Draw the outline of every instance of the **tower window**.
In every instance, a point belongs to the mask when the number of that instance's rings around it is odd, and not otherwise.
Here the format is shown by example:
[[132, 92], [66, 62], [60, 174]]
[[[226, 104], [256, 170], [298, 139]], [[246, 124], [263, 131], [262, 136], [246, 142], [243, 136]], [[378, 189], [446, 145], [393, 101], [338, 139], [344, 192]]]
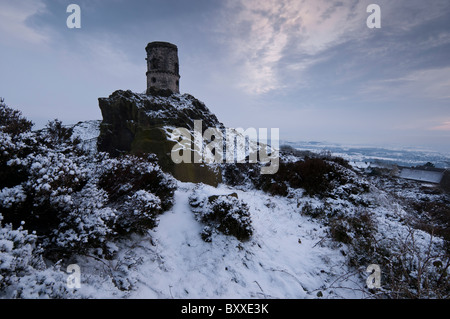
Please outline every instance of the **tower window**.
[[159, 60], [155, 57], [153, 57], [150, 61], [150, 65], [151, 69], [158, 69], [159, 67]]
[[151, 78], [152, 83], [156, 83], [156, 78], [154, 77]]
[[176, 84], [178, 88], [179, 85], [179, 81], [177, 79]]

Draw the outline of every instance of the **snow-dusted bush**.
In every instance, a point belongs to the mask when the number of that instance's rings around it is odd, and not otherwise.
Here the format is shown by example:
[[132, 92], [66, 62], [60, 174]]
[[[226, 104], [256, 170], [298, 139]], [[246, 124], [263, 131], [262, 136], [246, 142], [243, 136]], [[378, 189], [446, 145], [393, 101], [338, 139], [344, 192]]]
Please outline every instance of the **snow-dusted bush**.
[[1, 220], [2, 216], [0, 215], [0, 298], [65, 298], [70, 296], [71, 292], [67, 289], [66, 282], [66, 275], [52, 267], [46, 268], [42, 256], [42, 249], [37, 243], [37, 238], [36, 234], [31, 234], [21, 226], [17, 229], [13, 229], [12, 224], [2, 225]]
[[66, 282], [67, 275], [60, 271], [57, 266], [47, 268], [43, 260], [42, 254], [43, 250], [37, 243], [37, 234], [31, 234], [21, 226], [15, 230], [10, 223], [5, 225], [1, 222], [2, 216], [0, 213], [0, 298], [24, 298], [28, 299], [47, 298], [68, 298], [73, 296], [74, 291], [70, 291], [67, 287]]
[[[394, 205], [388, 205], [387, 215], [380, 215], [379, 207], [375, 208], [367, 208], [356, 205], [349, 198], [342, 210], [332, 210], [328, 207], [323, 206], [316, 209], [309, 205], [305, 205], [302, 211], [311, 213], [311, 216], [320, 217], [322, 222], [328, 227], [330, 238], [334, 241], [346, 246], [349, 265], [357, 269], [364, 269], [372, 263], [381, 266], [383, 282], [382, 291], [372, 291], [377, 295], [393, 298], [448, 298], [450, 294], [450, 280], [449, 272], [450, 266], [450, 256], [446, 247], [448, 243], [445, 238], [435, 237], [433, 231], [428, 234], [418, 229], [414, 221], [416, 212], [412, 212], [413, 218], [398, 207], [399, 211], [395, 210]], [[392, 225], [392, 219], [397, 219]], [[439, 229], [436, 233], [441, 234]]]
[[6, 116], [0, 120], [0, 192], [0, 208], [6, 222], [18, 228], [23, 221], [28, 229], [37, 233], [45, 255], [55, 260], [61, 257], [84, 252], [93, 247], [101, 248], [107, 241], [115, 236], [136, 232], [142, 232], [155, 226], [157, 216], [172, 206], [175, 187], [174, 179], [162, 172], [154, 157], [123, 156], [112, 159], [106, 154], [97, 154], [81, 151], [71, 137], [72, 130], [62, 125], [61, 121], [55, 120], [48, 123], [45, 129], [35, 132], [30, 131], [31, 126], [20, 114], [0, 104], [0, 113]]
[[7, 221], [17, 225], [25, 221], [30, 230], [36, 230], [47, 253], [51, 252], [52, 258], [57, 258], [75, 253], [81, 253], [93, 247], [102, 247], [106, 241], [117, 235], [122, 235], [134, 232], [143, 232], [156, 226], [158, 215], [169, 208], [172, 204], [175, 185], [173, 179], [161, 171], [155, 161], [131, 156], [127, 156], [111, 159], [106, 156], [90, 156], [67, 153], [51, 150], [46, 153], [29, 154], [25, 159], [17, 159], [16, 163], [27, 167], [28, 180], [12, 188], [4, 188], [0, 190], [0, 206], [5, 212]]
[[241, 240], [248, 240], [253, 233], [250, 216], [247, 204], [240, 200], [232, 196], [221, 196], [211, 202], [211, 211], [206, 213], [202, 218], [205, 221], [211, 223], [216, 226], [219, 231], [227, 235], [232, 235]]
[[31, 151], [34, 146], [32, 145], [35, 141], [31, 133], [21, 133], [17, 135], [13, 135], [2, 131], [2, 127], [0, 127], [0, 188], [7, 187], [13, 187], [27, 179], [27, 173], [20, 160], [26, 157]]
[[26, 170], [27, 179], [13, 188], [1, 190], [3, 195], [8, 191], [10, 196], [3, 196], [0, 205], [4, 212], [5, 219], [17, 226], [24, 220], [29, 230], [36, 230], [40, 236], [46, 237], [45, 245], [49, 245], [54, 242], [52, 235], [58, 228], [62, 220], [66, 220], [68, 214], [73, 212], [74, 208], [71, 200], [72, 196], [83, 189], [91, 172], [89, 167], [87, 158], [62, 153], [46, 148], [47, 152], [41, 152], [37, 146], [36, 151], [23, 158], [15, 158], [7, 164], [20, 166]]
[[157, 224], [157, 217], [163, 210], [161, 206], [161, 199], [156, 195], [145, 190], [139, 190], [127, 199], [123, 206], [121, 206], [121, 213], [118, 217], [117, 226], [122, 232], [129, 233], [131, 232], [142, 233], [149, 229], [154, 228]]
[[301, 207], [301, 214], [307, 216], [320, 219], [323, 218], [330, 216], [331, 212], [331, 207], [329, 206], [331, 205], [326, 202], [325, 203], [321, 205], [317, 205], [313, 206], [310, 202], [305, 202]]
[[[314, 157], [305, 157], [307, 158], [287, 161], [288, 160], [280, 159], [279, 169], [277, 173], [272, 175], [249, 175], [255, 187], [273, 195], [288, 196], [290, 193], [290, 189], [303, 189], [307, 195], [323, 198], [333, 196], [333, 191], [338, 187], [355, 181], [349, 169], [343, 160]], [[239, 172], [235, 170], [227, 169], [227, 175], [232, 182], [240, 179], [235, 175]], [[361, 192], [365, 191], [361, 188]]]
[[[108, 205], [108, 198], [106, 192], [98, 188], [96, 184], [91, 181], [81, 190], [70, 195], [65, 195], [62, 199], [65, 203], [64, 207], [58, 213], [58, 218], [59, 224], [53, 229], [46, 242], [46, 246], [58, 251], [60, 255], [68, 255], [85, 252], [93, 247], [103, 248], [105, 242], [116, 234], [115, 228], [115, 224], [117, 217], [117, 212]], [[62, 207], [62, 203], [57, 204]]]
[[55, 204], [61, 200], [60, 196], [66, 196], [81, 189], [86, 182], [90, 171], [86, 161], [89, 159], [85, 157], [76, 157], [57, 152], [50, 151], [45, 154], [30, 155], [27, 159], [29, 162], [29, 179], [25, 184], [27, 188], [34, 191], [36, 198], [48, 199]]
[[418, 216], [417, 227], [430, 233], [434, 233], [435, 235], [440, 236], [446, 240], [447, 246], [446, 250], [450, 251], [450, 203], [446, 202], [443, 200], [437, 201], [439, 200], [432, 201], [428, 200], [422, 201], [418, 200], [414, 200], [411, 204], [412, 208], [418, 212]]
[[6, 288], [3, 293], [0, 290], [0, 297], [2, 294], [4, 298], [29, 299], [59, 299], [78, 298], [76, 295], [77, 290], [69, 289], [66, 284], [67, 276], [66, 274], [54, 267], [50, 267], [45, 269], [29, 271], [28, 273], [22, 276], [15, 276], [13, 283]]
[[10, 223], [5, 225], [2, 221], [2, 216], [0, 213], [0, 298], [49, 298], [66, 297], [68, 293], [63, 273], [58, 272], [51, 268], [47, 269], [46, 268], [41, 255], [42, 249], [38, 246], [36, 234], [31, 234], [21, 226], [15, 230]]
[[[29, 180], [24, 184], [28, 192], [28, 197], [32, 199], [32, 210], [34, 218], [30, 224], [46, 236], [43, 242], [44, 248], [57, 256], [64, 256], [76, 253], [82, 253], [93, 247], [103, 248], [107, 240], [116, 236], [136, 232], [143, 232], [156, 226], [156, 217], [172, 204], [175, 185], [172, 179], [162, 172], [156, 162], [132, 156], [126, 156], [113, 159], [97, 156], [89, 157], [50, 151], [47, 155], [41, 154], [29, 156]], [[40, 224], [40, 221], [46, 221], [45, 225]]]
[[207, 241], [211, 241], [211, 234], [216, 230], [224, 234], [233, 236], [242, 241], [247, 240], [253, 235], [253, 228], [251, 224], [251, 219], [248, 206], [244, 201], [238, 199], [236, 194], [204, 197], [195, 193], [190, 196], [189, 201], [191, 207], [197, 219], [205, 225], [201, 235], [203, 240]]
[[19, 277], [27, 273], [32, 266], [42, 260], [34, 259], [40, 255], [36, 253], [36, 242], [37, 236], [34, 234], [30, 234], [21, 227], [15, 230], [13, 229], [11, 224], [5, 225], [1, 222], [2, 217], [0, 214], [0, 290], [3, 289], [14, 281], [16, 277]]
[[99, 179], [99, 186], [108, 193], [110, 200], [115, 201], [121, 200], [126, 201], [138, 191], [143, 190], [147, 191], [159, 197], [161, 208], [165, 210], [169, 209], [173, 204], [173, 197], [176, 186], [173, 178], [162, 171], [160, 167], [157, 163], [157, 159], [152, 155], [145, 157], [127, 155], [117, 158], [104, 160], [102, 164], [103, 172]]
[[141, 157], [126, 155], [118, 158], [106, 159], [102, 162], [102, 171], [100, 175], [98, 184], [101, 189], [105, 190], [112, 206], [117, 210], [117, 218], [114, 229], [120, 234], [125, 234], [133, 232], [142, 233], [149, 229], [151, 229], [157, 225], [157, 216], [170, 208], [173, 204], [173, 197], [176, 186], [174, 179], [162, 171], [153, 156], [145, 157]]
[[26, 200], [27, 196], [22, 186], [23, 185], [18, 185], [11, 188], [6, 187], [0, 190], [0, 207], [9, 208], [20, 203], [22, 203]]

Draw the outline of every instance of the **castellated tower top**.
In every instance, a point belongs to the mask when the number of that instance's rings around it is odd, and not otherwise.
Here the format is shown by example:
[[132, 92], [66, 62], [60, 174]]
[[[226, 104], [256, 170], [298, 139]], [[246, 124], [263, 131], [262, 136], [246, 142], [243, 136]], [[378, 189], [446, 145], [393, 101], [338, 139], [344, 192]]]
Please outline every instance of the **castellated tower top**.
[[163, 89], [168, 89], [175, 93], [179, 93], [179, 78], [180, 80], [179, 70], [178, 49], [176, 45], [166, 42], [150, 42], [146, 48], [147, 56], [146, 61], [147, 59], [147, 92], [149, 92], [150, 88]]

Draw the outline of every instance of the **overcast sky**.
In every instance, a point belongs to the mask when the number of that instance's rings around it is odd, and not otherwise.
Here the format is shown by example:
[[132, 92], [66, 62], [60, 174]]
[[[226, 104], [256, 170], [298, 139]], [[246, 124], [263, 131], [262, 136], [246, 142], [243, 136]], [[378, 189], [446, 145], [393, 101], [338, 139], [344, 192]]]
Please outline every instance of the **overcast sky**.
[[[180, 89], [204, 102], [227, 127], [280, 128], [280, 139], [294, 141], [320, 141], [388, 146], [423, 146], [450, 153], [450, 0], [341, 0], [122, 0], [70, 0], [0, 0], [0, 94], [9, 106], [19, 109], [40, 128], [50, 119], [58, 118], [68, 125], [82, 120], [101, 119], [97, 98], [108, 96], [117, 89], [129, 89], [136, 92], [144, 92], [146, 88], [145, 44], [154, 41], [167, 41], [178, 45], [180, 62]], [[69, 29], [66, 24], [67, 6], [73, 2], [81, 7], [81, 29]], [[368, 29], [366, 7], [373, 2], [381, 7], [381, 29]]]

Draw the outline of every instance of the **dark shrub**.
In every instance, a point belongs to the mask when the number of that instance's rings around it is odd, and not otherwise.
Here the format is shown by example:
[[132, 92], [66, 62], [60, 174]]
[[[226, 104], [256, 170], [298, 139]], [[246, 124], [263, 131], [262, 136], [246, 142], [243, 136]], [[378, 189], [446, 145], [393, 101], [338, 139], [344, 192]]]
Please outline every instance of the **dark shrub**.
[[224, 234], [233, 236], [242, 241], [248, 240], [252, 236], [253, 232], [249, 210], [247, 204], [237, 198], [237, 194], [223, 195], [204, 197], [194, 194], [190, 197], [189, 202], [198, 220], [206, 225], [201, 234], [202, 239], [207, 242], [211, 242], [211, 236], [214, 230], [216, 230]]
[[342, 223], [338, 220], [334, 220], [330, 225], [330, 232], [331, 236], [334, 240], [345, 244], [349, 244], [352, 242], [352, 238], [349, 234], [349, 230], [344, 223]]
[[63, 126], [62, 122], [57, 119], [52, 120], [54, 121], [49, 121], [46, 126], [44, 130], [40, 132], [42, 141], [47, 143], [51, 145], [60, 144], [64, 143], [71, 142], [71, 138], [73, 130], [72, 128]]
[[247, 204], [232, 196], [221, 196], [211, 202], [211, 213], [204, 216], [204, 221], [214, 223], [212, 224], [217, 224], [217, 229], [224, 234], [234, 236], [240, 240], [248, 240], [254, 231], [251, 226], [251, 222]]
[[412, 208], [416, 210], [420, 216], [419, 220], [416, 223], [417, 227], [431, 234], [433, 233], [436, 235], [440, 236], [446, 240], [448, 248], [447, 248], [450, 252], [450, 245], [447, 243], [450, 243], [450, 205], [448, 202], [432, 201], [428, 201], [424, 202], [420, 201], [416, 201], [412, 204]]
[[322, 195], [329, 191], [332, 186], [331, 181], [336, 173], [334, 167], [329, 164], [322, 159], [314, 158], [310, 158], [298, 163], [295, 168], [299, 176], [299, 180], [294, 180], [293, 183], [296, 186], [300, 186], [305, 189], [306, 193], [310, 195]]
[[163, 210], [169, 209], [172, 205], [174, 192], [176, 187], [173, 179], [169, 178], [166, 174], [162, 172], [158, 165], [154, 156], [149, 156], [146, 158], [128, 155], [114, 159], [110, 159], [106, 165], [109, 168], [100, 176], [98, 185], [107, 192], [111, 201], [117, 201], [121, 198], [126, 198], [140, 190], [145, 190], [154, 194], [160, 198], [161, 202], [161, 206]]
[[364, 211], [359, 212], [352, 216], [347, 216], [342, 213], [337, 213], [329, 219], [330, 233], [333, 239], [340, 242], [347, 243], [354, 243], [355, 248], [359, 249], [362, 254], [363, 250], [367, 254], [373, 242], [371, 241], [376, 228], [371, 214], [364, 210]]
[[340, 170], [336, 164], [330, 163], [323, 159], [319, 158], [307, 158], [301, 161], [291, 162], [280, 162], [278, 173], [271, 175], [261, 175], [253, 179], [253, 181], [256, 187], [273, 195], [287, 196], [289, 193], [289, 187], [296, 189], [303, 188], [306, 194], [312, 196], [316, 195], [322, 197], [329, 195], [329, 193], [335, 186], [345, 184], [347, 181], [343, 171]]
[[22, 112], [10, 108], [4, 104], [3, 99], [0, 99], [0, 188], [7, 187], [12, 187], [17, 185], [26, 180], [27, 176], [26, 171], [21, 164], [16, 165], [10, 161], [12, 160], [23, 157], [31, 153], [34, 142], [31, 136], [31, 130], [33, 123], [22, 116]]
[[139, 190], [131, 196], [128, 196], [128, 200], [122, 205], [120, 205], [120, 212], [117, 217], [116, 228], [119, 233], [131, 233], [133, 232], [142, 234], [151, 229], [157, 226], [157, 216], [163, 212], [160, 198], [152, 193], [144, 190]]
[[3, 99], [0, 97], [0, 130], [5, 133], [10, 134], [14, 136], [30, 131], [33, 125], [33, 123], [25, 118], [19, 110], [15, 110], [10, 108], [5, 104]]
[[322, 218], [327, 216], [327, 211], [325, 205], [313, 207], [311, 204], [312, 203], [306, 202], [301, 209], [301, 213], [304, 215], [309, 216], [313, 218]]
[[253, 182], [251, 181], [258, 177], [259, 173], [259, 165], [255, 164], [243, 163], [235, 163], [237, 164], [230, 163], [226, 163], [221, 166], [222, 170], [222, 178], [225, 184], [232, 186], [242, 186]]

